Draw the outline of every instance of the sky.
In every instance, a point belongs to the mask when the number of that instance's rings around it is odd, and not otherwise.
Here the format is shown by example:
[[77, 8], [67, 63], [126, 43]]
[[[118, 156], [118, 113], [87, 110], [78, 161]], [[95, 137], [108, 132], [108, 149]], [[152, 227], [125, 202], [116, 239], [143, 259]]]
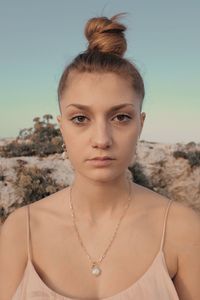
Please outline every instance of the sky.
[[199, 37], [200, 19], [200, 0], [171, 0], [165, 1], [159, 0], [131, 0], [127, 1], [115, 0], [86, 0], [82, 1], [54, 0], [0, 0], [0, 138], [11, 137], [16, 137], [21, 129], [33, 127], [33, 120], [36, 116], [42, 118], [46, 114], [52, 114], [54, 118], [53, 122], [57, 123], [56, 116], [60, 113], [57, 98], [57, 86], [64, 67], [71, 62], [74, 57], [87, 48], [87, 41], [84, 35], [84, 27], [88, 19], [102, 15], [109, 17], [121, 12], [129, 13], [120, 20], [127, 26], [126, 36], [128, 47], [124, 56], [136, 64], [144, 80], [146, 93], [142, 110], [147, 114], [140, 140], [164, 143], [177, 143], [200, 142], [200, 41]]

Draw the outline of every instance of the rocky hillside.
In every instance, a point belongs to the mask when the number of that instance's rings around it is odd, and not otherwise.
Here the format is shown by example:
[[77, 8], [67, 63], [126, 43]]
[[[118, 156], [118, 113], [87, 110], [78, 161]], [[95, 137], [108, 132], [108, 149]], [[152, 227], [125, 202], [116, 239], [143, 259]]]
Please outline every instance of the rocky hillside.
[[[144, 141], [140, 141], [138, 146], [137, 157], [137, 162], [143, 177], [140, 176], [141, 184], [151, 188], [155, 191], [177, 201], [185, 203], [200, 212], [200, 144], [193, 143], [185, 144], [163, 144]], [[61, 154], [53, 154], [46, 157], [32, 156], [8, 157], [0, 157], [0, 204], [1, 220], [5, 219], [8, 214], [18, 207], [30, 202], [40, 199], [63, 188], [72, 182], [74, 174], [69, 161], [63, 161]], [[4, 145], [11, 140], [0, 140], [0, 146]], [[133, 176], [133, 170], [130, 170], [130, 176]]]
[[139, 144], [138, 155], [138, 160], [144, 168], [145, 173], [155, 187], [154, 190], [171, 198], [180, 202], [184, 202], [200, 211], [200, 144], [191, 143], [187, 144], [163, 144], [157, 143], [143, 142]]

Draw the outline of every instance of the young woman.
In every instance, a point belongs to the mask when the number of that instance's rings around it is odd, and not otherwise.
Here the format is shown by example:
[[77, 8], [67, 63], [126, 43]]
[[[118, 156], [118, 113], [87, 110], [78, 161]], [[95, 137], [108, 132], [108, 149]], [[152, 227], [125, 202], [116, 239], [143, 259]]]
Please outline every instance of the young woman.
[[119, 14], [111, 18], [101, 17], [90, 19], [85, 28], [85, 34], [89, 42], [87, 50], [76, 57], [70, 65], [66, 67], [61, 77], [58, 89], [60, 114], [57, 118], [66, 148], [65, 152], [74, 169], [74, 181], [70, 186], [41, 200], [18, 209], [7, 218], [1, 231], [0, 248], [0, 300], [46, 299], [66, 300], [73, 299], [92, 300], [96, 299], [113, 300], [125, 299], [144, 300], [200, 300], [200, 221], [196, 212], [182, 204], [177, 203], [133, 182], [127, 174], [128, 167], [134, 163], [135, 152], [145, 119], [145, 114], [142, 110], [142, 104], [145, 92], [142, 78], [135, 65], [123, 57], [127, 46], [124, 34], [126, 27], [118, 21]]

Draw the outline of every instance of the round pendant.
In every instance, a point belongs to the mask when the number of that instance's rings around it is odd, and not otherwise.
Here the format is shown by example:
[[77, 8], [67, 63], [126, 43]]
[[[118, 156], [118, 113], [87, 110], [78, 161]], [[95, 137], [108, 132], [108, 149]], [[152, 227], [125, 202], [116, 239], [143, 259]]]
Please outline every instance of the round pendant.
[[101, 270], [98, 266], [94, 264], [92, 267], [92, 274], [96, 276], [99, 276], [101, 274]]

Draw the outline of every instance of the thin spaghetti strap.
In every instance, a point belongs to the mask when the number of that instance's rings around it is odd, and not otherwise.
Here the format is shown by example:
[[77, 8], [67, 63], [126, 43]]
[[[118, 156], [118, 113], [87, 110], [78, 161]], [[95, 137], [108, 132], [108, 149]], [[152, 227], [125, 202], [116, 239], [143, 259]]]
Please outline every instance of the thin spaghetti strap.
[[164, 239], [166, 230], [166, 226], [168, 213], [171, 203], [172, 205], [173, 200], [169, 200], [167, 207], [165, 211], [164, 222], [162, 234], [161, 244], [160, 247], [160, 251], [163, 250]]
[[31, 250], [30, 252], [31, 248], [30, 246], [31, 244], [31, 239], [30, 224], [30, 208], [28, 204], [27, 206], [27, 248], [28, 256], [28, 260], [31, 260]]

